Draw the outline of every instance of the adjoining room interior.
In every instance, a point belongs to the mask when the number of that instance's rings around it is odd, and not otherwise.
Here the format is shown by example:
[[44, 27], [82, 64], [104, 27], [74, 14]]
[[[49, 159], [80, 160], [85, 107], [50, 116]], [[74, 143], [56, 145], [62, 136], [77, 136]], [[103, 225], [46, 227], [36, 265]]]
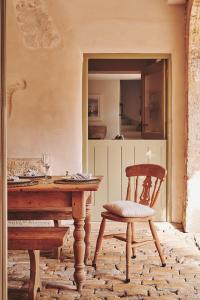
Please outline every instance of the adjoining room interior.
[[[141, 139], [146, 138], [144, 134], [148, 127], [149, 131], [160, 130], [159, 127], [164, 127], [161, 123], [162, 116], [166, 100], [163, 96], [166, 92], [167, 84], [164, 80], [164, 73], [159, 65], [163, 64], [165, 60], [159, 59], [90, 59], [88, 69], [88, 90], [89, 96], [88, 113], [89, 139], [104, 139]], [[96, 111], [92, 111], [95, 107], [94, 101], [96, 101]], [[164, 137], [162, 132], [160, 137]], [[151, 125], [147, 124], [151, 122]], [[153, 138], [149, 136], [147, 138]]]
[[[104, 132], [106, 131], [105, 139], [121, 138], [128, 139], [141, 139], [141, 90], [142, 92], [141, 83], [141, 73], [128, 74], [124, 73], [89, 73], [89, 80], [88, 84], [89, 96], [89, 111], [88, 115], [89, 119], [89, 139], [94, 137], [90, 136], [91, 132], [92, 134], [91, 125], [100, 126], [104, 126]], [[100, 115], [95, 118], [95, 112], [91, 112], [92, 108], [91, 104], [92, 104], [92, 96], [94, 98], [99, 96], [98, 102], [99, 102]]]

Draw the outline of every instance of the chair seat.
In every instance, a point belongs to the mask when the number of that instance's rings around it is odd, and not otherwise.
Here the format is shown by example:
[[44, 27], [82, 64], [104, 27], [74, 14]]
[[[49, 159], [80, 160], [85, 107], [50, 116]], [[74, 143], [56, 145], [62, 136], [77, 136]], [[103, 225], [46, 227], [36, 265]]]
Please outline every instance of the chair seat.
[[115, 201], [111, 203], [108, 203], [102, 206], [110, 213], [121, 217], [130, 218], [135, 218], [150, 217], [154, 215], [156, 211], [148, 206], [137, 203], [132, 201], [126, 200], [121, 200], [119, 201]]
[[108, 220], [120, 222], [126, 223], [143, 222], [147, 222], [152, 219], [153, 216], [143, 217], [142, 218], [136, 217], [121, 217], [115, 214], [113, 214], [107, 211], [105, 211], [101, 213], [101, 217], [106, 219]]

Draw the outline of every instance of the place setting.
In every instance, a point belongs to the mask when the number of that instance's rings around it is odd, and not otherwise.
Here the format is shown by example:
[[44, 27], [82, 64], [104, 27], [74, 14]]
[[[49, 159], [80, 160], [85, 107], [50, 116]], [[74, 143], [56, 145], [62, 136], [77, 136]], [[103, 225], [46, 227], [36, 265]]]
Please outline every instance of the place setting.
[[45, 178], [45, 175], [40, 173], [36, 170], [28, 169], [28, 170], [25, 174], [21, 175], [19, 175], [19, 178], [22, 179], [32, 179], [30, 180]]
[[92, 183], [99, 182], [100, 180], [98, 177], [94, 176], [90, 173], [83, 173], [69, 174], [68, 170], [67, 172], [66, 170], [66, 175], [62, 177], [59, 179], [54, 180], [54, 183], [59, 184], [73, 184], [88, 183]]
[[39, 183], [45, 184], [50, 183], [51, 176], [48, 175], [48, 172], [50, 168], [51, 162], [51, 156], [49, 153], [45, 152], [43, 152], [41, 157], [41, 161], [44, 171], [35, 169], [33, 166], [33, 168], [31, 167], [26, 170], [21, 174], [11, 175], [13, 176], [8, 176], [7, 181], [8, 186], [11, 187], [28, 186], [32, 185], [36, 185]]
[[28, 178], [22, 178], [19, 176], [9, 176], [7, 179], [7, 183], [9, 187], [17, 187], [34, 185], [38, 184], [38, 181], [32, 180]]

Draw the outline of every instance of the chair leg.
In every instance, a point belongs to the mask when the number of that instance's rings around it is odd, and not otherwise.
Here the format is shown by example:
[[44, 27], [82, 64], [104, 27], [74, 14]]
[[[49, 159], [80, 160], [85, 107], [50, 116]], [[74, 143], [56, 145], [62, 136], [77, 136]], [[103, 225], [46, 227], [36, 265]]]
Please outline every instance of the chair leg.
[[97, 257], [101, 248], [103, 237], [104, 232], [105, 230], [106, 220], [107, 219], [103, 218], [101, 223], [99, 232], [97, 240], [95, 252], [94, 257], [92, 264], [96, 269], [96, 263]]
[[[135, 240], [135, 231], [134, 224], [132, 221], [131, 225], [132, 235], [132, 244]], [[135, 259], [136, 257], [136, 250], [133, 246], [132, 251], [132, 258]]]
[[149, 224], [151, 232], [155, 242], [156, 247], [160, 257], [162, 264], [163, 267], [167, 266], [166, 265], [165, 260], [163, 255], [161, 246], [159, 240], [155, 227], [152, 220], [149, 220]]
[[30, 279], [28, 291], [28, 300], [36, 300], [37, 291], [39, 290], [41, 286], [40, 279], [40, 271], [39, 267], [40, 251], [38, 250], [28, 250], [29, 255], [30, 259]]
[[130, 281], [130, 270], [131, 256], [131, 252], [132, 236], [132, 228], [131, 223], [129, 223], [127, 224], [126, 239], [126, 278], [125, 283], [129, 283]]

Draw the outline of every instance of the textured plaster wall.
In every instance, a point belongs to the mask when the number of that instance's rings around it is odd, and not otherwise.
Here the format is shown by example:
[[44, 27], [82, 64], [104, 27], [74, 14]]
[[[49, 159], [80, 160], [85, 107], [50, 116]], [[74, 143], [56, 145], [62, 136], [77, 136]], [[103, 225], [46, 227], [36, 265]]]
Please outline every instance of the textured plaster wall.
[[191, 3], [188, 4], [191, 11], [191, 15], [189, 21], [189, 52], [188, 58], [189, 62], [188, 77], [188, 136], [187, 159], [187, 204], [185, 224], [186, 231], [193, 231], [200, 232], [200, 221], [199, 217], [200, 213], [200, 167], [200, 1], [193, 1], [193, 5], [191, 9], [190, 5]]
[[[42, 43], [37, 49], [31, 49], [24, 43], [24, 31], [20, 27], [16, 15], [15, 0], [8, 0], [7, 5], [7, 78], [8, 85], [14, 83], [21, 79], [25, 79], [27, 83], [26, 89], [17, 91], [14, 95], [12, 116], [8, 121], [8, 156], [38, 157], [42, 151], [51, 150], [53, 159], [52, 169], [54, 174], [61, 174], [67, 169], [73, 171], [80, 170], [82, 165], [82, 71], [83, 53], [172, 53], [172, 76], [173, 80], [172, 89], [172, 161], [172, 220], [178, 222], [182, 220], [184, 162], [184, 125], [185, 109], [184, 80], [184, 16], [185, 12], [183, 6], [168, 6], [166, 0], [127, 0], [123, 1], [119, 0], [83, 0], [68, 1], [64, 0], [44, 0], [42, 10], [47, 12], [55, 29], [59, 34], [59, 41], [52, 47], [44, 47]], [[36, 28], [40, 33], [47, 29], [44, 24], [43, 29]], [[29, 23], [29, 27], [34, 32], [34, 28]], [[32, 6], [33, 1], [28, 0]]]
[[[82, 112], [81, 101], [82, 93], [81, 89], [82, 79], [82, 55], [78, 46], [73, 44], [73, 38], [69, 38], [71, 34], [66, 35], [71, 42], [67, 41], [62, 34], [62, 42], [56, 48], [31, 50], [25, 47], [22, 34], [19, 29], [16, 19], [13, 1], [8, 1], [7, 6], [7, 55], [8, 59], [7, 68], [7, 83], [11, 84], [19, 79], [24, 78], [28, 84], [25, 90], [16, 92], [13, 97], [13, 109], [11, 118], [8, 119], [8, 157], [39, 157], [42, 151], [50, 151], [52, 155], [52, 172], [55, 174], [62, 174], [66, 169], [72, 171], [81, 170], [81, 149], [82, 145], [81, 132], [81, 120]], [[59, 5], [52, 6], [53, 1], [46, 1], [46, 7], [48, 8], [49, 14], [54, 15], [54, 21], [58, 24], [60, 32], [65, 31], [59, 21], [59, 14], [62, 9]]]

